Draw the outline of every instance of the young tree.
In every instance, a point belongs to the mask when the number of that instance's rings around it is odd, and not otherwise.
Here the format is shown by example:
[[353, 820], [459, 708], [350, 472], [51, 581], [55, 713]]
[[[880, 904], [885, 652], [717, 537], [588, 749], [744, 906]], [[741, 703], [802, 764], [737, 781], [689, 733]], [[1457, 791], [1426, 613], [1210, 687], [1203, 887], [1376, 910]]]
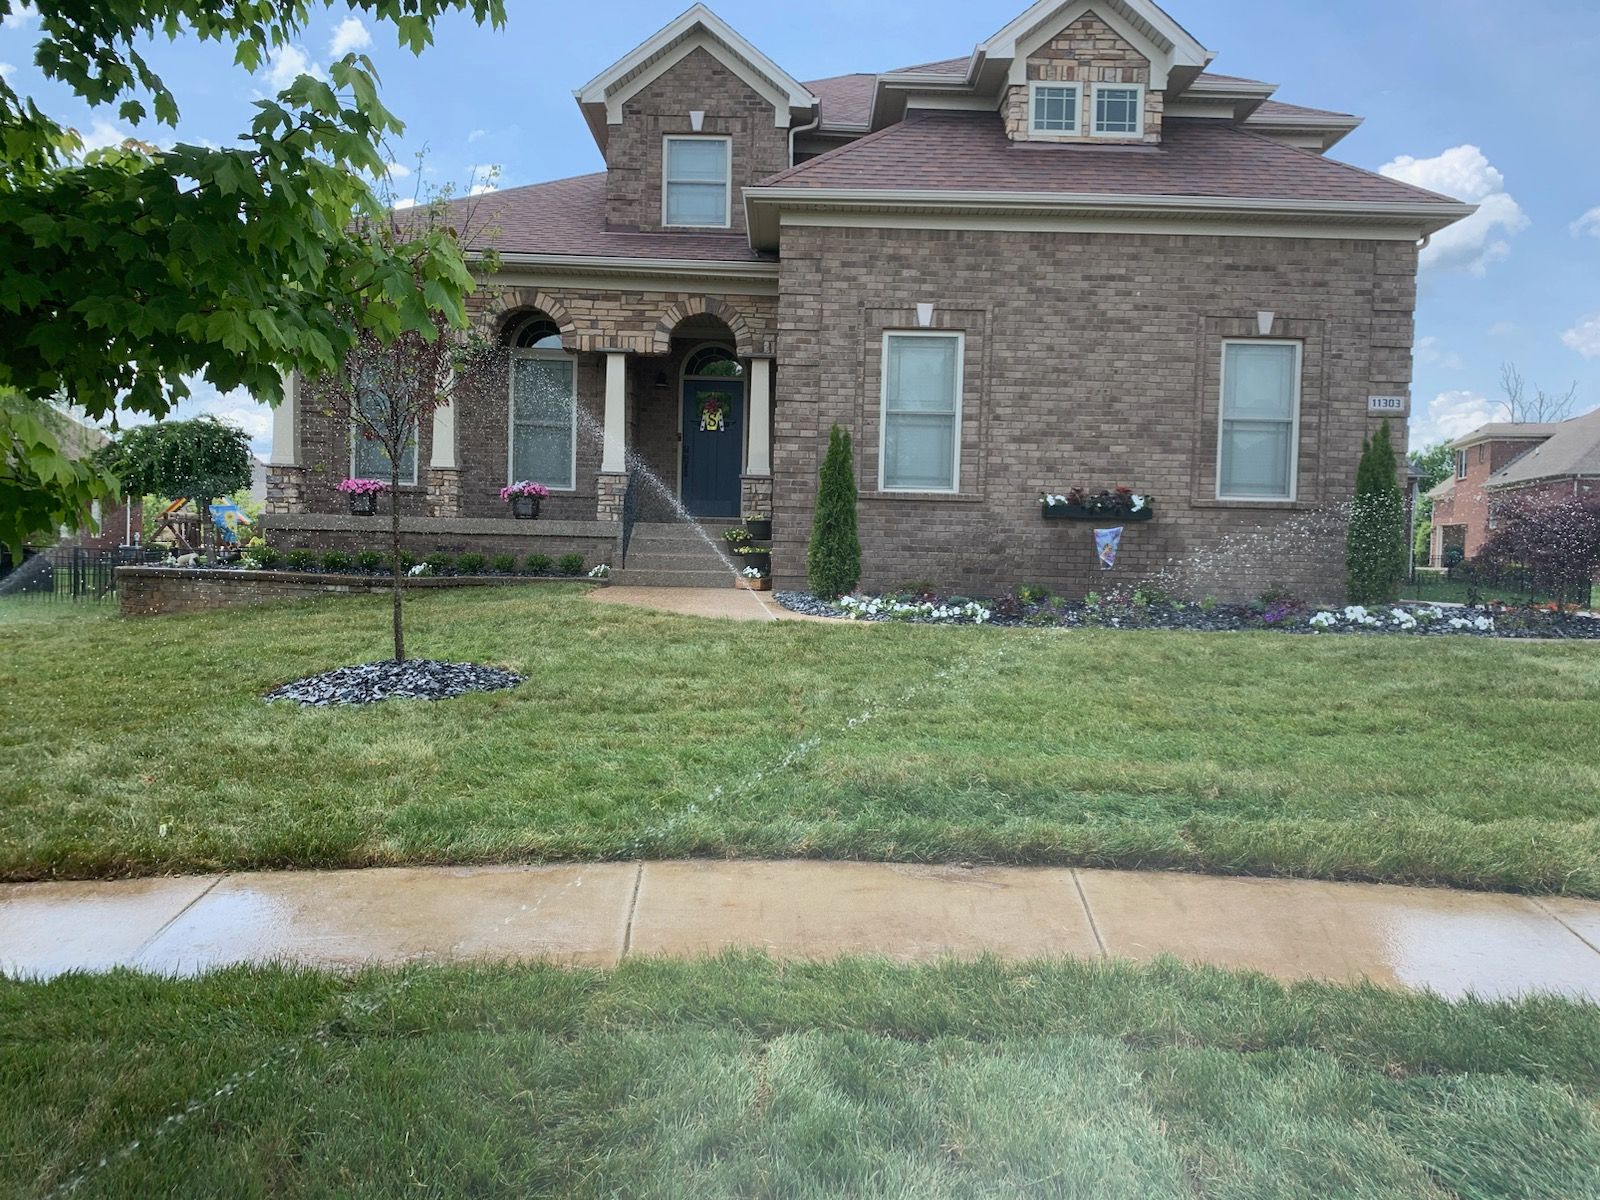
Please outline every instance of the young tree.
[[[387, 340], [407, 330], [431, 337], [439, 312], [456, 328], [465, 326], [464, 298], [472, 283], [456, 243], [426, 228], [395, 244], [357, 237], [360, 220], [383, 210], [369, 183], [387, 170], [386, 140], [404, 127], [379, 101], [374, 66], [365, 55], [347, 54], [318, 74], [302, 74], [273, 98], [258, 100], [250, 127], [230, 146], [156, 145], [132, 137], [120, 146], [86, 153], [82, 139], [0, 76], [0, 260], [18, 267], [0, 272], [0, 302], [7, 332], [0, 340], [0, 384], [42, 403], [67, 394], [94, 419], [121, 409], [160, 418], [188, 393], [187, 377], [200, 376], [224, 392], [241, 387], [272, 404], [281, 396], [280, 367], [314, 375], [337, 369], [363, 333]], [[33, 59], [48, 80], [64, 85], [92, 110], [108, 108], [136, 132], [179, 123], [179, 103], [140, 49], [151, 38], [189, 36], [230, 46], [236, 64], [253, 73], [275, 52], [303, 40], [308, 20], [332, 0], [293, 0], [240, 4], [217, 0], [0, 0], [8, 31], [39, 25]], [[432, 40], [432, 27], [445, 13], [466, 12], [479, 23], [505, 24], [504, 0], [351, 0], [366, 17], [392, 27], [402, 45], [417, 54]], [[50, 475], [55, 450], [30, 452]], [[49, 509], [48, 497], [24, 502]]]
[[253, 464], [247, 433], [208, 416], [186, 421], [166, 421], [127, 430], [102, 452], [102, 462], [120, 482], [125, 496], [158, 495], [169, 499], [186, 498], [194, 503], [199, 519], [200, 551], [205, 550], [210, 520], [210, 503], [212, 499], [250, 486]]
[[852, 442], [848, 431], [835, 424], [831, 429], [828, 449], [822, 466], [807, 563], [809, 580], [813, 593], [824, 600], [832, 600], [853, 591], [860, 577], [861, 557], [857, 513], [857, 491], [854, 472]]
[[1347, 592], [1350, 603], [1365, 605], [1389, 603], [1398, 598], [1407, 562], [1404, 500], [1398, 479], [1397, 463], [1388, 421], [1382, 423], [1377, 433], [1363, 443], [1347, 537]]
[[1600, 493], [1582, 496], [1541, 494], [1516, 495], [1495, 501], [1496, 526], [1481, 552], [1480, 560], [1499, 570], [1526, 571], [1535, 591], [1554, 598], [1564, 615], [1566, 605], [1589, 591], [1600, 572]]
[[1515, 364], [1507, 362], [1502, 365], [1501, 386], [1504, 397], [1501, 403], [1509, 422], [1543, 423], [1563, 421], [1570, 417], [1575, 404], [1578, 384], [1574, 382], [1564, 394], [1547, 393], [1541, 387], [1535, 387], [1532, 396], [1528, 396], [1526, 382]]

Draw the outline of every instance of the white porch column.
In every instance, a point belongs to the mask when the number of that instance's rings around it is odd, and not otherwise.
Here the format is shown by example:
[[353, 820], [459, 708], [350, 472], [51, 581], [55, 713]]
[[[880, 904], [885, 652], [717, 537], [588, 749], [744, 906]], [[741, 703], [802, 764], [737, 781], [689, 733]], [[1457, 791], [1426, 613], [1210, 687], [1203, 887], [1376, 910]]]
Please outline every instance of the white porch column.
[[606, 350], [604, 433], [601, 474], [626, 474], [626, 351]]
[[285, 372], [283, 379], [283, 395], [278, 405], [272, 411], [272, 446], [268, 465], [295, 467], [300, 466], [300, 451], [298, 432], [296, 375], [292, 372]]
[[772, 359], [763, 357], [751, 358], [750, 371], [747, 469], [745, 473], [749, 476], [770, 476], [772, 467], [771, 452], [771, 405]]
[[455, 403], [435, 407], [432, 420], [432, 442], [430, 467], [435, 470], [458, 470]]

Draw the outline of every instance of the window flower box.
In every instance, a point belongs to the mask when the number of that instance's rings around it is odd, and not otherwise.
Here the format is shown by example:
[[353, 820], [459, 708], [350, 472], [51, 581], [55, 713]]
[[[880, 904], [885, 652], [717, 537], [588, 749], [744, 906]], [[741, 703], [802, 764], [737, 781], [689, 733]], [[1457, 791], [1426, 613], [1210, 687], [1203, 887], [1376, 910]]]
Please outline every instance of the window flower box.
[[337, 485], [337, 490], [348, 497], [352, 516], [376, 516], [378, 497], [390, 490], [389, 484], [380, 480], [359, 478], [347, 478]]
[[501, 499], [510, 506], [513, 518], [521, 520], [534, 520], [538, 518], [542, 500], [550, 495], [549, 488], [537, 483], [528, 481], [520, 481], [502, 489], [500, 493]]
[[1040, 500], [1042, 517], [1046, 520], [1093, 521], [1115, 521], [1121, 523], [1141, 523], [1153, 520], [1155, 515], [1152, 497], [1134, 493], [1131, 489], [1119, 487], [1108, 491], [1090, 493], [1080, 487], [1063, 494], [1042, 493]]

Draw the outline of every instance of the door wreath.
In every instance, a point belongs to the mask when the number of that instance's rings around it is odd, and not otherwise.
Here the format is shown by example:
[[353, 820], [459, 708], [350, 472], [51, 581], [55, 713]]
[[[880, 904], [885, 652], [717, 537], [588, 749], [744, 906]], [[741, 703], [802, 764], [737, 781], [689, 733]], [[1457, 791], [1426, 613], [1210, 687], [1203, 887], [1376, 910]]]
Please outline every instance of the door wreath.
[[724, 432], [726, 428], [726, 421], [729, 409], [729, 398], [725, 393], [711, 392], [703, 395], [700, 400], [700, 431], [705, 432]]

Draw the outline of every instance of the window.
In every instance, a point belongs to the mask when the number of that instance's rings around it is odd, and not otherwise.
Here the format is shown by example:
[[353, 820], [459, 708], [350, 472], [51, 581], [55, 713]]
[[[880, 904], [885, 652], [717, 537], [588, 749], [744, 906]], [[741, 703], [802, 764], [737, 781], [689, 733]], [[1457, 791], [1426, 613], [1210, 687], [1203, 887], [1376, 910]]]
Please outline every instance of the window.
[[955, 492], [959, 485], [959, 441], [964, 338], [960, 333], [927, 334], [903, 332], [884, 335], [880, 461], [881, 488], [892, 491]]
[[511, 383], [511, 424], [509, 482], [534, 481], [556, 490], [572, 490], [575, 486], [576, 423], [577, 419], [575, 361], [564, 353], [545, 350], [519, 350], [513, 352]]
[[1079, 88], [1075, 85], [1048, 84], [1035, 82], [1030, 87], [1032, 115], [1031, 126], [1033, 132], [1048, 134], [1073, 134], [1079, 130]]
[[664, 225], [680, 227], [728, 228], [730, 224], [731, 181], [730, 161], [731, 141], [723, 137], [667, 137], [665, 141], [663, 178], [664, 200]]
[[1458, 450], [1455, 454], [1455, 472], [1457, 480], [1466, 478], [1468, 470], [1468, 452], [1465, 450]]
[[1144, 87], [1140, 85], [1097, 85], [1094, 90], [1094, 118], [1093, 131], [1096, 136], [1125, 137], [1140, 137], [1144, 131]]
[[695, 351], [685, 363], [684, 376], [690, 378], [743, 378], [744, 368], [732, 352], [722, 347], [708, 346]]
[[[391, 479], [391, 459], [383, 443], [363, 435], [359, 428], [352, 428], [352, 477], [385, 480]], [[368, 422], [379, 428], [385, 428], [389, 405], [388, 399], [379, 386], [375, 373], [368, 371], [356, 387], [356, 399], [361, 412]], [[414, 485], [417, 481], [417, 454], [416, 431], [413, 427], [409, 434], [398, 472], [401, 483]]]
[[1291, 500], [1295, 497], [1302, 346], [1297, 342], [1241, 341], [1224, 343], [1219, 441], [1218, 496], [1223, 499], [1266, 500]]

